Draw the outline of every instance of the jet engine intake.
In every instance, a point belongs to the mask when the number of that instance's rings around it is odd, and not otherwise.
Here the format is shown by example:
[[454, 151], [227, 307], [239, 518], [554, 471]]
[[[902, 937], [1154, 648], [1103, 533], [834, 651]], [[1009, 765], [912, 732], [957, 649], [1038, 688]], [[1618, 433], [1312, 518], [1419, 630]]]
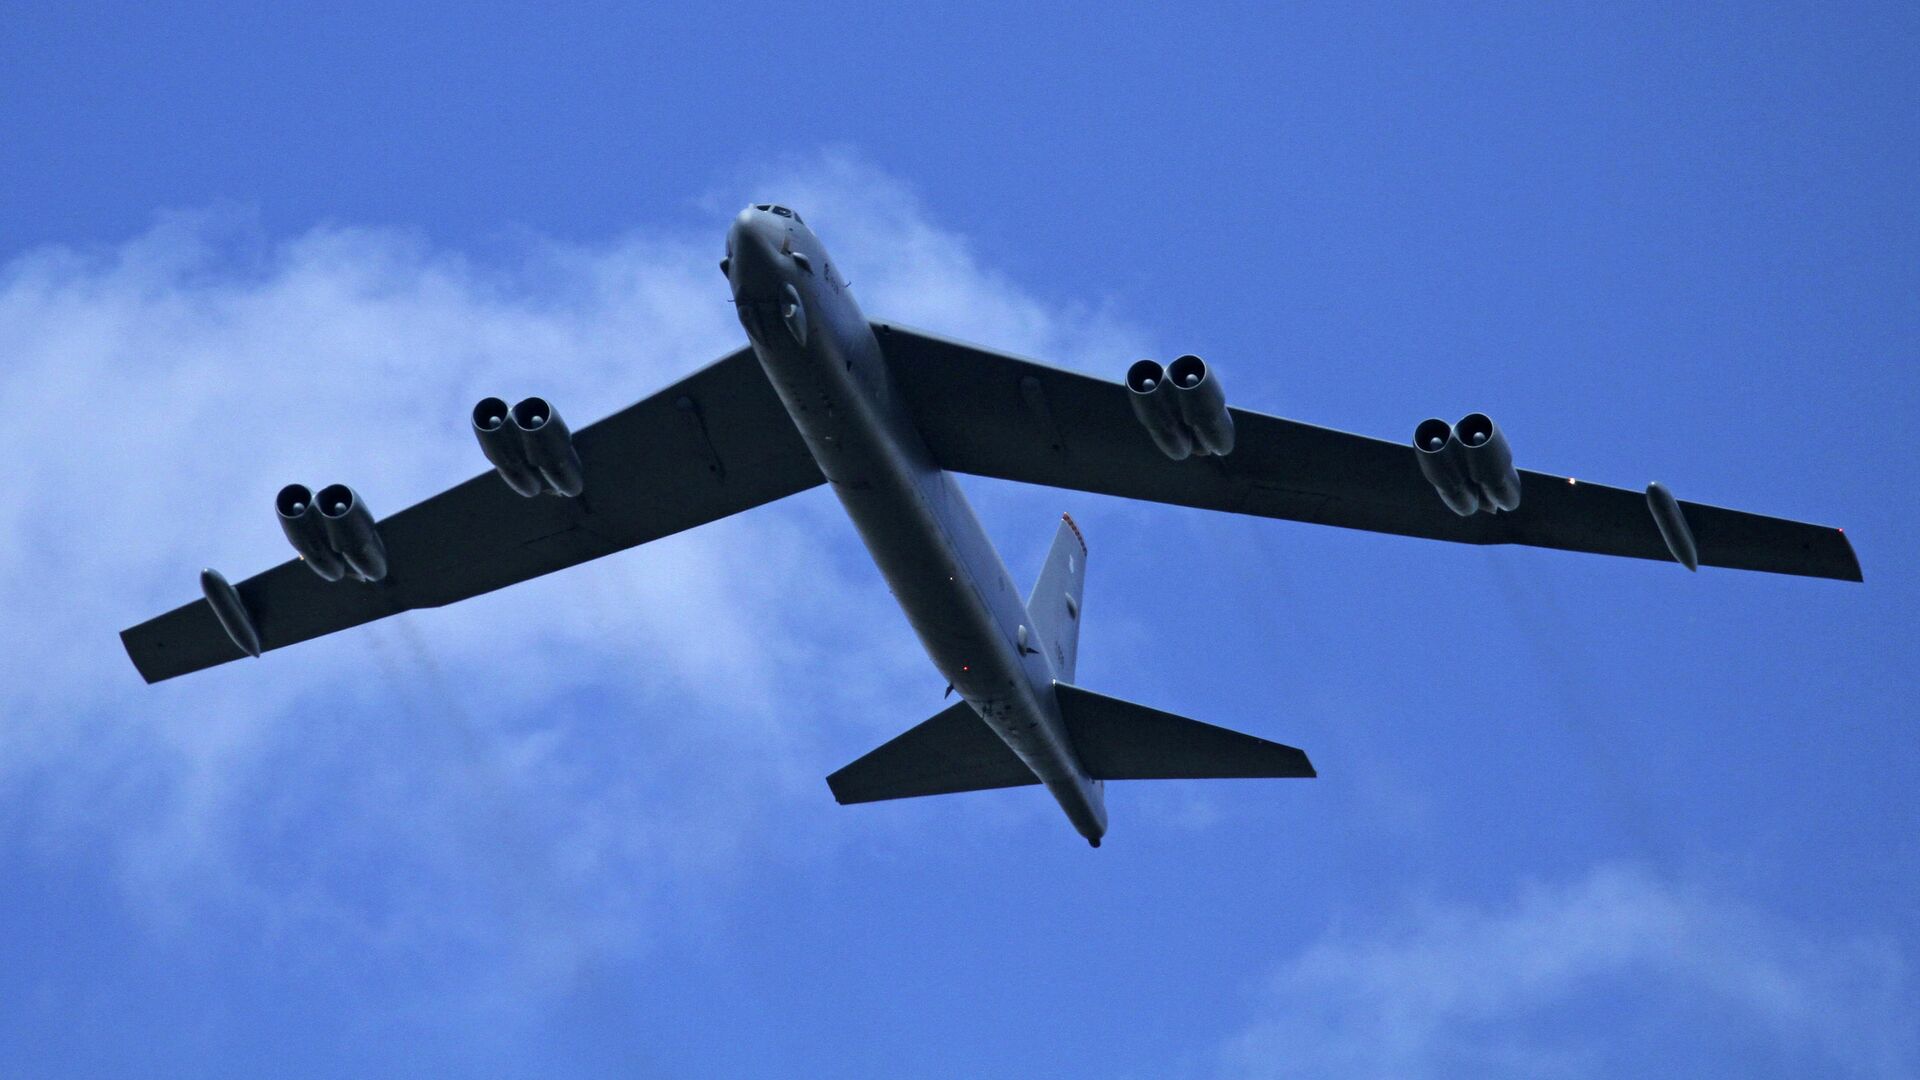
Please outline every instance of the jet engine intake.
[[501, 398], [487, 397], [474, 406], [471, 426], [484, 454], [510, 489], [526, 498], [549, 492], [567, 497], [578, 496], [584, 488], [582, 464], [572, 445], [572, 432], [546, 400], [529, 396], [510, 409]]
[[1189, 354], [1178, 357], [1166, 371], [1181, 419], [1200, 449], [1218, 456], [1228, 455], [1234, 447], [1235, 431], [1219, 379], [1213, 375], [1201, 357]]
[[1173, 391], [1160, 364], [1150, 359], [1142, 359], [1129, 368], [1126, 380], [1129, 400], [1135, 415], [1162, 453], [1172, 460], [1184, 460], [1192, 454], [1194, 440], [1181, 420], [1179, 407], [1172, 398]]
[[1479, 511], [1481, 503], [1478, 491], [1468, 477], [1465, 466], [1460, 457], [1461, 446], [1453, 439], [1453, 426], [1438, 418], [1430, 418], [1417, 426], [1413, 441], [1420, 470], [1449, 509], [1459, 516], [1468, 517]]
[[1416, 429], [1413, 441], [1420, 470], [1451, 511], [1465, 518], [1483, 510], [1490, 512], [1517, 510], [1521, 499], [1521, 484], [1507, 440], [1491, 419], [1484, 414], [1474, 412], [1454, 426], [1436, 418], [1423, 421]]
[[1512, 453], [1504, 435], [1489, 417], [1481, 413], [1474, 413], [1462, 419], [1454, 428], [1454, 439], [1462, 446], [1462, 456], [1469, 478], [1479, 487], [1487, 502], [1502, 511], [1514, 511], [1521, 502], [1521, 482], [1513, 463]]
[[529, 397], [516, 404], [510, 412], [511, 420], [520, 436], [526, 460], [537, 470], [549, 489], [557, 494], [569, 497], [579, 496], [584, 488], [583, 466], [572, 444], [572, 433], [556, 411], [543, 398]]
[[537, 470], [527, 459], [522, 440], [516, 428], [509, 423], [509, 407], [501, 398], [487, 397], [475, 405], [472, 415], [472, 428], [483, 453], [511, 490], [525, 498], [541, 494], [544, 483]]
[[322, 523], [328, 543], [362, 581], [376, 582], [385, 578], [388, 568], [386, 551], [371, 514], [353, 490], [345, 485], [335, 484], [321, 490], [317, 496]]
[[303, 484], [289, 484], [280, 491], [275, 500], [277, 516], [284, 534], [309, 569], [326, 581], [338, 581], [346, 575], [347, 568], [340, 556], [330, 545], [311, 491]]

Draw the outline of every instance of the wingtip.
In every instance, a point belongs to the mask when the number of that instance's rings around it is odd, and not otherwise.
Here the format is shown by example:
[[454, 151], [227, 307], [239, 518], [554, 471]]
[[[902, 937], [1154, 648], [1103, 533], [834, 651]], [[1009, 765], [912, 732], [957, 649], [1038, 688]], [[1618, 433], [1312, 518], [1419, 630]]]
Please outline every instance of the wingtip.
[[826, 777], [825, 781], [837, 805], [852, 805], [838, 781], [841, 772], [837, 772]]
[[137, 627], [124, 629], [118, 634], [129, 659], [146, 684], [151, 685], [160, 681], [160, 676], [150, 670], [142, 663], [141, 658], [135, 647], [134, 640], [132, 636]]
[[1840, 579], [1860, 583], [1864, 581], [1863, 572], [1856, 552], [1844, 528], [1834, 529], [1846, 553], [1851, 570], [1851, 576], [1844, 576]]

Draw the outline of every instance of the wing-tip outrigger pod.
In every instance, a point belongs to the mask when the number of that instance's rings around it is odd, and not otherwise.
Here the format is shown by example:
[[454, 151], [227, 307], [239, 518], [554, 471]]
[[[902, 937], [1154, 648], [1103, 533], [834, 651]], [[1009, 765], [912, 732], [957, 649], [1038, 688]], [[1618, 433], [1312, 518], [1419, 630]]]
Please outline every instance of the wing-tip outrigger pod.
[[207, 567], [200, 573], [200, 582], [204, 596], [221, 626], [235, 646], [251, 657], [258, 658], [262, 652], [261, 640], [251, 615], [233, 587], [218, 571]]
[[1656, 481], [1648, 484], [1645, 492], [1649, 508], [1658, 529], [1674, 559], [1690, 571], [1697, 571], [1699, 563], [1697, 546], [1681, 507], [1667, 488]]

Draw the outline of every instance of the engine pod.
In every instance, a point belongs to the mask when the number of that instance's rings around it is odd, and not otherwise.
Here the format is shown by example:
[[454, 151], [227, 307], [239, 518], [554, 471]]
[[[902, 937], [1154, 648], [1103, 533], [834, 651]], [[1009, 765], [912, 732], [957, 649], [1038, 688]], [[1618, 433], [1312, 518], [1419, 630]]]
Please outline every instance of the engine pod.
[[1459, 455], [1469, 478], [1481, 491], [1487, 504], [1504, 512], [1518, 509], [1521, 499], [1521, 483], [1505, 436], [1489, 417], [1481, 413], [1473, 413], [1462, 419], [1453, 429], [1453, 439], [1460, 446]]
[[1180, 420], [1178, 407], [1172, 399], [1165, 372], [1160, 364], [1150, 359], [1142, 359], [1129, 368], [1126, 379], [1129, 402], [1137, 419], [1163, 454], [1173, 460], [1184, 460], [1193, 453], [1193, 439]]
[[1460, 517], [1468, 517], [1478, 512], [1481, 502], [1477, 488], [1468, 477], [1452, 427], [1444, 420], [1431, 418], [1418, 425], [1414, 434], [1413, 442], [1419, 467], [1423, 475], [1449, 509]]
[[1222, 457], [1232, 452], [1235, 440], [1234, 423], [1227, 407], [1221, 383], [1199, 356], [1188, 354], [1176, 359], [1166, 372], [1182, 420], [1199, 447], [1212, 454]]
[[532, 497], [542, 493], [543, 481], [538, 471], [527, 458], [523, 440], [509, 420], [509, 408], [502, 399], [489, 396], [475, 405], [472, 415], [473, 432], [485, 456], [510, 489], [524, 497]]
[[386, 578], [388, 566], [385, 548], [371, 514], [353, 490], [344, 485], [335, 484], [321, 490], [317, 497], [327, 541], [362, 581], [377, 582]]
[[511, 419], [519, 435], [526, 458], [539, 473], [550, 490], [565, 497], [579, 496], [585, 487], [581, 460], [573, 447], [571, 431], [546, 399], [529, 397], [516, 404], [511, 411]]
[[330, 544], [320, 515], [314, 506], [314, 497], [306, 485], [290, 484], [281, 489], [275, 500], [276, 514], [285, 535], [307, 567], [324, 580], [331, 582], [340, 581], [347, 572], [347, 566]]

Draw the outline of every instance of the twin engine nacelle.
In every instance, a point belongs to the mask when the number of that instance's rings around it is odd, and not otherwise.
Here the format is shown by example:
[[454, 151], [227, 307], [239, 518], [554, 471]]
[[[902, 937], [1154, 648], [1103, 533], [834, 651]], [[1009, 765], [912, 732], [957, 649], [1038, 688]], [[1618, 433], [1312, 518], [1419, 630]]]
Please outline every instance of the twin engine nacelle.
[[1416, 429], [1413, 440], [1420, 469], [1450, 510], [1464, 518], [1483, 510], [1489, 512], [1517, 510], [1521, 499], [1521, 481], [1513, 462], [1511, 450], [1502, 432], [1486, 414], [1474, 413], [1452, 426], [1437, 418], [1424, 421]]
[[309, 568], [326, 581], [338, 581], [349, 575], [367, 583], [385, 579], [388, 569], [387, 553], [372, 516], [352, 488], [338, 484], [324, 488], [316, 495], [303, 485], [291, 483], [282, 489], [276, 499], [277, 516], [287, 538]]
[[1234, 424], [1219, 380], [1198, 355], [1183, 355], [1164, 370], [1158, 362], [1145, 358], [1129, 367], [1126, 382], [1133, 411], [1158, 448], [1170, 459], [1182, 460], [1197, 452], [1224, 456], [1233, 450], [1235, 435]]
[[556, 411], [542, 398], [530, 397], [509, 408], [502, 399], [490, 397], [478, 402], [472, 413], [473, 431], [486, 457], [510, 488], [526, 498], [546, 492], [574, 498], [584, 490], [582, 463], [572, 444], [572, 433]]

